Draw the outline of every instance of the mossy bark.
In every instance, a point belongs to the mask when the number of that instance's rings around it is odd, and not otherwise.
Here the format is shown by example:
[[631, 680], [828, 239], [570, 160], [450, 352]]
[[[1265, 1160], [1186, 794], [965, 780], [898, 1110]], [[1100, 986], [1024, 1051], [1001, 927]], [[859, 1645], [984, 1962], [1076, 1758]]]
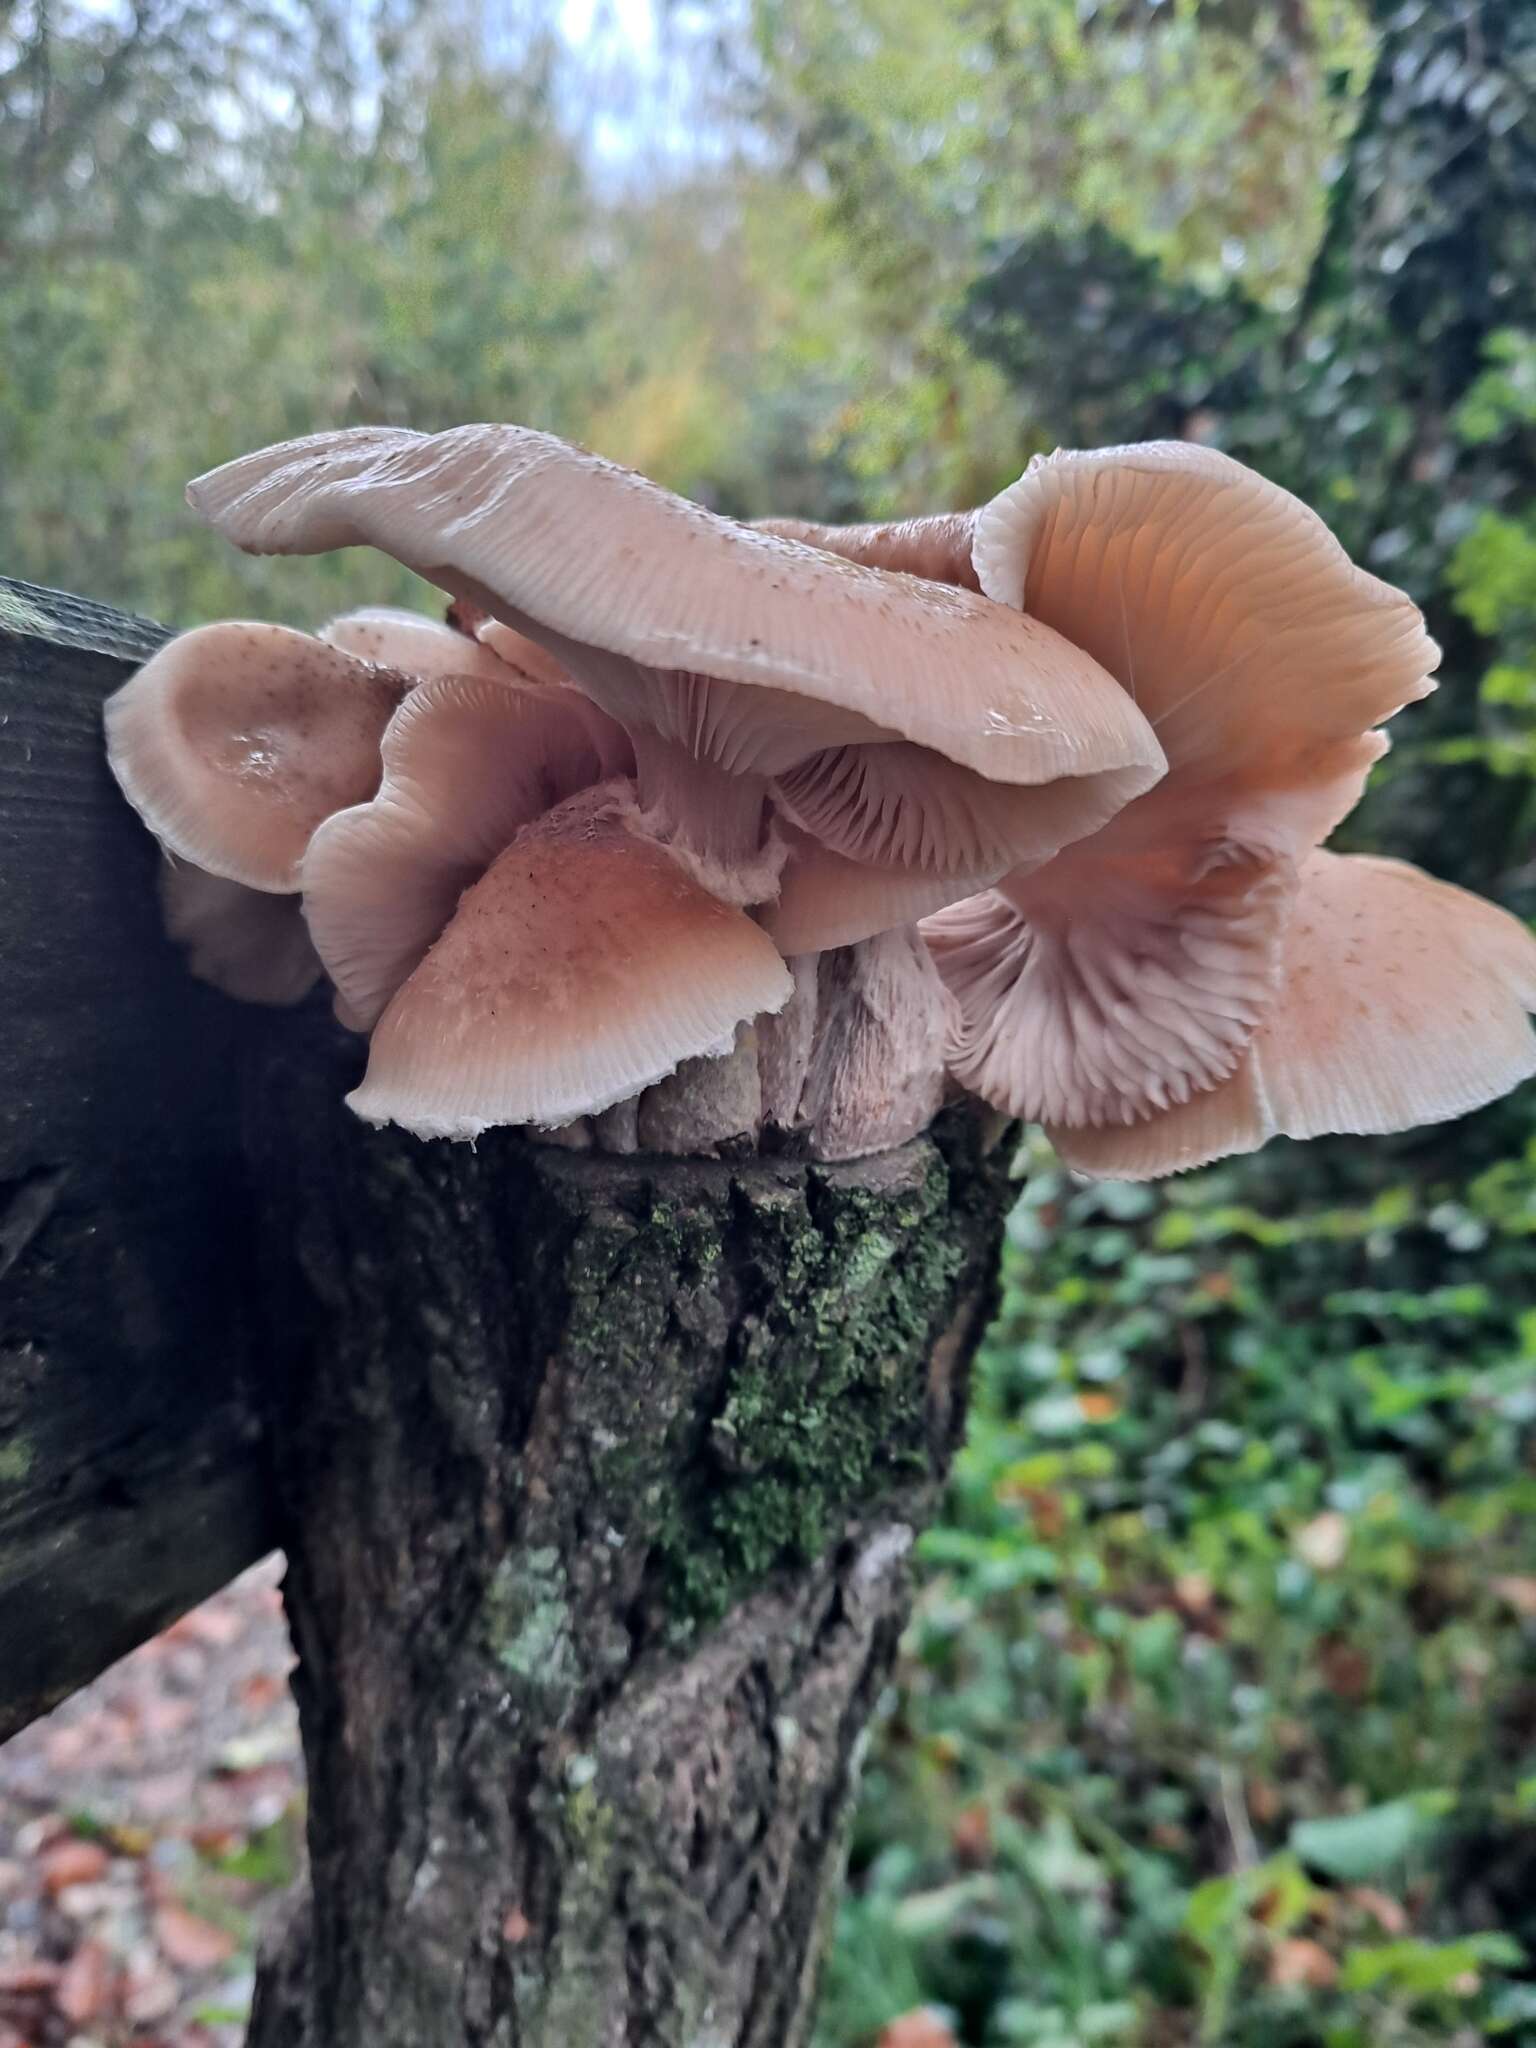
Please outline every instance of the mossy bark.
[[[847, 1166], [597, 1158], [497, 1136], [473, 1151], [350, 1129], [315, 1150], [328, 1163], [267, 1218], [274, 1247], [300, 1246], [300, 1272], [276, 1260], [287, 1367], [272, 1406], [311, 1797], [312, 1886], [263, 1969], [250, 2041], [263, 2048], [787, 2048], [804, 2043], [861, 1744], [908, 1608], [908, 1555], [956, 1444], [969, 1357], [988, 1312], [1006, 1192], [1000, 1155], [983, 1156], [975, 1124], [959, 1113], [896, 1153]], [[284, 1112], [326, 1127], [341, 1086], [322, 1058], [286, 1068]]]

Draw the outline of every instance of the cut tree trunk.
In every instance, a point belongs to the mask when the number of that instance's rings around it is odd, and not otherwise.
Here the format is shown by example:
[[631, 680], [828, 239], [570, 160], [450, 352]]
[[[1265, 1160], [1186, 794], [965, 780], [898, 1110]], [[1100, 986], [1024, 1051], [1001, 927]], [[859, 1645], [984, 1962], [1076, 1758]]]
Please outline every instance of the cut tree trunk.
[[274, 1131], [295, 1119], [331, 1133], [274, 1232], [285, 1276], [286, 1381], [274, 1420], [310, 1793], [311, 1898], [298, 1908], [259, 1985], [252, 2048], [792, 2048], [806, 2040], [862, 1744], [908, 1609], [909, 1560], [960, 1430], [970, 1357], [990, 1309], [1006, 1192], [1003, 1155], [982, 1156], [975, 1121], [961, 1113], [897, 1152], [847, 1166], [597, 1158], [493, 1134], [473, 1150], [366, 1132], [334, 1121], [346, 1074], [312, 1054], [285, 1074]]

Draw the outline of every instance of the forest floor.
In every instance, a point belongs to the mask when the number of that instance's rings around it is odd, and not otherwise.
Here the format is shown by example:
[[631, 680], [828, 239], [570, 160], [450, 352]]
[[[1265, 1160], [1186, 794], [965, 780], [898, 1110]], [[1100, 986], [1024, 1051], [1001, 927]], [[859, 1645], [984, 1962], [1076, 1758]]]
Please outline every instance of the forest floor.
[[287, 1676], [292, 1660], [280, 1600], [281, 1558], [264, 1561], [0, 1749], [0, 2048], [236, 2048], [243, 2037], [261, 1909], [298, 1870], [302, 1824], [302, 1760]]

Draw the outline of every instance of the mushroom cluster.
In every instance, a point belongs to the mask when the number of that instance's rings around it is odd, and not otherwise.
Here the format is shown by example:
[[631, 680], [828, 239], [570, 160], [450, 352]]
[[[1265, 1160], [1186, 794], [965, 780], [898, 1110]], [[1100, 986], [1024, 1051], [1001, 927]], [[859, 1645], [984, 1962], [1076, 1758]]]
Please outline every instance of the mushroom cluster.
[[166, 850], [166, 920], [202, 976], [246, 1000], [292, 1001], [327, 974], [341, 1022], [370, 1036], [366, 1075], [349, 1102], [367, 1120], [461, 1140], [506, 1123], [614, 1151], [710, 1152], [772, 1141], [838, 1159], [895, 1145], [929, 1122], [949, 1077], [1007, 1114], [1043, 1121], [1069, 1162], [1087, 1172], [1156, 1175], [1286, 1133], [1403, 1128], [1485, 1102], [1535, 1071], [1536, 942], [1506, 914], [1399, 865], [1320, 852], [1385, 747], [1378, 725], [1429, 688], [1436, 652], [1409, 600], [1353, 567], [1314, 514], [1227, 458], [1178, 443], [1049, 458], [980, 512], [864, 528], [735, 524], [541, 432], [483, 425], [435, 435], [362, 428], [285, 443], [225, 465], [190, 486], [191, 503], [223, 535], [256, 554], [377, 547], [448, 592], [451, 624], [388, 610], [350, 613], [315, 636], [234, 622], [172, 640], [108, 704], [108, 753], [122, 788]]

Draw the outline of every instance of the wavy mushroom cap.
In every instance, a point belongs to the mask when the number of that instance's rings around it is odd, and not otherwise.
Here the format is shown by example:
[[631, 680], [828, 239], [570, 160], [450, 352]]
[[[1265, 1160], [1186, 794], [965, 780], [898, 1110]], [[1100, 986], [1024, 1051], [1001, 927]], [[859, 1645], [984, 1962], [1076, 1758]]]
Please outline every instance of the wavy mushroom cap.
[[826, 950], [925, 917], [1004, 873], [1028, 874], [1105, 826], [1147, 783], [1130, 772], [1081, 780], [1068, 777], [1027, 792], [981, 780], [915, 746], [901, 744], [884, 748], [844, 748], [822, 752], [773, 784], [779, 807], [795, 828], [776, 900], [762, 909], [762, 919], [787, 954]]
[[320, 629], [318, 638], [346, 653], [424, 681], [451, 675], [478, 677], [490, 682], [504, 680], [504, 664], [476, 640], [438, 619], [396, 607], [364, 607], [339, 616]]
[[1287, 937], [1279, 993], [1233, 1074], [1220, 1087], [1128, 1126], [1048, 1131], [1068, 1165], [1096, 1176], [1142, 1179], [1193, 1168], [1225, 1154], [1253, 1152], [1277, 1134], [1302, 1139], [1333, 1133], [1374, 1134], [1401, 1131], [1459, 1116], [1497, 1099], [1536, 1073], [1536, 1043], [1527, 1014], [1536, 1010], [1536, 940], [1523, 923], [1481, 899], [1398, 861], [1319, 852], [1307, 859]]
[[463, 897], [441, 937], [391, 1001], [372, 1036], [367, 1076], [348, 1101], [369, 1122], [396, 1122], [419, 1135], [469, 1139], [498, 1124], [560, 1125], [606, 1109], [672, 1073], [684, 1059], [728, 1053], [738, 1026], [786, 1003], [794, 983], [770, 940], [748, 917], [704, 892], [668, 853], [630, 830], [623, 785], [585, 791], [523, 829]]
[[1407, 703], [1428, 694], [1439, 653], [1409, 597], [1357, 567], [1318, 515], [1289, 493], [1218, 451], [1183, 442], [1149, 444], [1043, 457], [978, 515], [973, 554], [984, 592], [1053, 626], [1114, 674], [1157, 729], [1173, 773], [1208, 773], [1226, 784], [1238, 778], [1263, 788], [1316, 779], [1320, 748], [1352, 744]]
[[[208, 473], [187, 488], [194, 509], [250, 553], [308, 553], [371, 544], [552, 648], [609, 654], [636, 670], [774, 689], [849, 718], [817, 721], [820, 730], [867, 738], [904, 737], [997, 781], [1030, 784], [1111, 768], [1162, 768], [1161, 759], [1118, 694], [1103, 691], [1100, 668], [1050, 629], [961, 589], [874, 569], [726, 520], [629, 471], [546, 434], [513, 426], [472, 425], [432, 436], [354, 429], [262, 450]], [[644, 697], [651, 680], [641, 674], [614, 692]], [[784, 754], [768, 740], [772, 773]]]
[[753, 529], [807, 545], [871, 567], [892, 570], [976, 591], [981, 588], [973, 557], [977, 510], [909, 518], [895, 522], [828, 525], [797, 519], [764, 519], [753, 522]]
[[334, 811], [361, 801], [378, 786], [380, 738], [410, 679], [363, 662], [308, 635], [270, 624], [232, 622], [195, 629], [167, 643], [107, 702], [105, 713], [108, 759], [121, 789], [164, 848], [210, 873], [261, 891], [289, 894], [298, 888], [298, 865], [315, 826]]
[[519, 687], [508, 681], [448, 675], [411, 692], [381, 737], [381, 784], [371, 801], [333, 815], [318, 828], [306, 850], [300, 875], [308, 927], [353, 1028], [369, 1029], [442, 932], [462, 895], [527, 823], [603, 777], [603, 765], [572, 695]]
[[[266, 450], [202, 477], [188, 491], [196, 509], [237, 543], [255, 552], [306, 552], [371, 543], [543, 645], [635, 739], [642, 795], [655, 788], [679, 816], [689, 797], [674, 755], [736, 778], [771, 778], [773, 802], [816, 842], [845, 859], [923, 881], [949, 877], [948, 900], [1095, 828], [1160, 775], [1164, 758], [1145, 721], [1094, 660], [1051, 629], [961, 588], [877, 568], [720, 518], [631, 473], [545, 435], [514, 427], [472, 426], [429, 437], [400, 433], [391, 445], [346, 434]], [[738, 852], [762, 834], [758, 810], [728, 821], [719, 791], [718, 837]]]
[[983, 588], [1001, 601], [1023, 605], [1095, 655], [1146, 713], [1170, 761], [1166, 780], [1050, 862], [1006, 878], [995, 896], [938, 913], [924, 929], [964, 1013], [956, 1056], [959, 1075], [1003, 1108], [1070, 1127], [1133, 1122], [1213, 1087], [1232, 1073], [1276, 990], [1301, 862], [1353, 805], [1386, 740], [1373, 726], [1428, 690], [1438, 653], [1410, 599], [1356, 568], [1321, 521], [1296, 499], [1221, 454], [1183, 444], [1153, 444], [1041, 460], [979, 515], [974, 552]]
[[1130, 863], [1075, 863], [1072, 892], [1045, 888], [1046, 870], [1025, 887], [990, 891], [925, 920], [923, 933], [960, 1012], [949, 1060], [957, 1080], [1006, 1114], [1067, 1126], [1123, 1123], [1187, 1099], [1231, 1074], [1279, 982], [1277, 952], [1295, 886], [1290, 864], [1219, 864], [1200, 877], [1144, 874]]

